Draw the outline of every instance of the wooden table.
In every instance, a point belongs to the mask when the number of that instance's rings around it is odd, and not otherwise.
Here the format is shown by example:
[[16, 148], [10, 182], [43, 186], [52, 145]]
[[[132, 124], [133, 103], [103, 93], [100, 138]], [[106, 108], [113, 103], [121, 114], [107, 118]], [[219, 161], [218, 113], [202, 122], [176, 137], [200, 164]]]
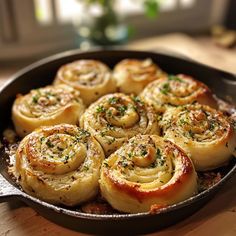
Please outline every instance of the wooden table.
[[[209, 203], [191, 217], [179, 223], [160, 232], [158, 232], [150, 235], [163, 236], [173, 235], [178, 236], [199, 236], [207, 235], [222, 236], [236, 236], [236, 176], [234, 176]], [[236, 52], [218, 48], [207, 39], [203, 38], [198, 38], [197, 41], [184, 35], [178, 34], [171, 34], [173, 35], [164, 36], [132, 43], [126, 47], [134, 49], [152, 50], [167, 50], [182, 54], [201, 62], [216, 67], [235, 73], [236, 73]], [[15, 202], [3, 203], [0, 204], [0, 235], [17, 236], [53, 236], [68, 235], [66, 236], [81, 235], [85, 235], [64, 228], [48, 221], [36, 213], [36, 212], [19, 201], [13, 201]], [[12, 68], [0, 68], [0, 86], [6, 81], [9, 75], [13, 73], [16, 67]]]

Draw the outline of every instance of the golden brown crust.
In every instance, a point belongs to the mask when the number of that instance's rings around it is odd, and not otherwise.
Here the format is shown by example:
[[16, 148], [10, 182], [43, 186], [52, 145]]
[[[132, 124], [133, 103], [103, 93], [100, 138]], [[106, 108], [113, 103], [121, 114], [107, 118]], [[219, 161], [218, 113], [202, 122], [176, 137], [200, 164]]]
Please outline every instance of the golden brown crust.
[[54, 83], [57, 84], [65, 84], [70, 86], [74, 88], [80, 92], [81, 97], [83, 101], [87, 106], [89, 105], [103, 95], [109, 93], [115, 92], [116, 89], [115, 82], [112, 78], [110, 69], [103, 63], [99, 61], [95, 60], [78, 60], [65, 65], [63, 65], [58, 71]]
[[167, 107], [183, 105], [190, 104], [194, 102], [199, 102], [197, 103], [208, 105], [214, 108], [217, 108], [217, 103], [213, 96], [212, 92], [210, 90], [206, 85], [201, 82], [196, 80], [189, 76], [181, 74], [175, 76], [173, 75], [165, 76], [160, 79], [149, 84], [140, 95], [143, 100], [149, 104], [154, 106], [158, 111], [165, 111]]
[[[100, 185], [102, 194], [113, 207], [118, 210], [132, 213], [149, 211], [154, 204], [166, 206], [183, 200], [191, 196], [196, 193], [197, 185], [197, 176], [191, 161], [184, 152], [170, 141], [164, 140], [160, 137], [155, 135], [138, 135], [129, 140], [128, 144], [124, 145], [104, 161], [101, 172]], [[138, 157], [144, 163], [140, 164], [137, 160]], [[147, 158], [150, 154], [153, 157], [147, 161]]]
[[125, 93], [133, 93], [137, 95], [142, 91], [147, 84], [159, 78], [165, 74], [151, 59], [140, 60], [136, 59], [125, 59], [120, 62], [116, 65], [114, 69], [113, 76], [116, 81], [117, 85], [119, 91]]
[[144, 134], [158, 134], [159, 130], [157, 120], [157, 116], [151, 106], [146, 106], [138, 97], [130, 96], [123, 94], [119, 93], [115, 93], [104, 96], [90, 106], [85, 112], [81, 118], [80, 122], [82, 127], [93, 134], [103, 147], [104, 150], [107, 156], [108, 155], [115, 151], [118, 148], [126, 141], [130, 138], [139, 133]]
[[19, 180], [19, 183], [25, 192], [44, 200], [52, 203], [72, 206], [88, 200], [95, 196], [98, 191], [98, 182], [101, 164], [104, 158], [104, 154], [102, 149], [98, 142], [87, 132], [75, 126], [67, 124], [52, 126], [47, 126], [37, 129], [22, 140], [16, 152], [16, 160], [15, 171]]
[[80, 96], [79, 92], [70, 87], [61, 85], [59, 86], [45, 86], [47, 87], [31, 90], [29, 94], [23, 95], [18, 95], [13, 105], [12, 110], [12, 117], [15, 127], [17, 134], [21, 137], [23, 137], [31, 132], [35, 129], [41, 126], [46, 125], [54, 125], [62, 123], [77, 124], [78, 120], [82, 114], [84, 110], [84, 106]]
[[236, 146], [236, 135], [233, 126], [225, 116], [220, 112], [207, 106], [198, 104], [188, 105], [167, 110], [160, 124], [163, 130], [164, 137], [176, 143], [184, 149], [189, 154], [193, 161], [196, 169], [201, 171], [213, 169], [223, 165], [229, 161]]

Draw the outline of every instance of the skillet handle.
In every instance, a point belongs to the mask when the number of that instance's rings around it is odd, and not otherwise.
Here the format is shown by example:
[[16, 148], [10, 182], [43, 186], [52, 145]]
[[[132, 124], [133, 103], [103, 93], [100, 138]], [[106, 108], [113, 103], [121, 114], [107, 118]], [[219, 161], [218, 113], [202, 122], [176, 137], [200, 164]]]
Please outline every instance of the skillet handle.
[[8, 182], [0, 173], [0, 203], [3, 202], [8, 201], [16, 197], [21, 195], [21, 194], [20, 190], [19, 190]]

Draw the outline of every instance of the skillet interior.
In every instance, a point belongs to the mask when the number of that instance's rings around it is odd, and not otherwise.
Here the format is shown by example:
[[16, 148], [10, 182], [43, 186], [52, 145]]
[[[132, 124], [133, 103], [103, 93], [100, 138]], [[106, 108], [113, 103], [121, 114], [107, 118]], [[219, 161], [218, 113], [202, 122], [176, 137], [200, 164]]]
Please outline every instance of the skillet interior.
[[[30, 89], [44, 86], [51, 83], [58, 68], [62, 65], [77, 59], [97, 59], [102, 61], [112, 67], [119, 61], [125, 58], [150, 58], [159, 64], [161, 68], [169, 73], [185, 73], [191, 75], [207, 84], [220, 98], [226, 99], [230, 99], [233, 104], [236, 104], [236, 96], [235, 92], [236, 84], [236, 76], [186, 60], [157, 53], [130, 51], [100, 51], [81, 53], [77, 50], [50, 57], [40, 61], [26, 68], [15, 75], [12, 79], [0, 92], [0, 105], [1, 109], [0, 126], [0, 133], [9, 123], [9, 118], [11, 115], [11, 107], [17, 93], [27, 93]], [[42, 215], [62, 225], [82, 232], [93, 233], [130, 233], [145, 233], [154, 231], [175, 223], [184, 218], [192, 214], [210, 199], [223, 183], [236, 172], [236, 162], [233, 160], [225, 171], [228, 173], [218, 184], [207, 190], [181, 203], [172, 206], [156, 214], [151, 215], [147, 213], [136, 214], [100, 215], [95, 215], [78, 212], [64, 208], [57, 207], [34, 198], [16, 189], [15, 196], [21, 199], [34, 208]], [[2, 154], [2, 160], [0, 166], [0, 170], [3, 176], [12, 184], [15, 184], [7, 174], [7, 165], [4, 154]]]

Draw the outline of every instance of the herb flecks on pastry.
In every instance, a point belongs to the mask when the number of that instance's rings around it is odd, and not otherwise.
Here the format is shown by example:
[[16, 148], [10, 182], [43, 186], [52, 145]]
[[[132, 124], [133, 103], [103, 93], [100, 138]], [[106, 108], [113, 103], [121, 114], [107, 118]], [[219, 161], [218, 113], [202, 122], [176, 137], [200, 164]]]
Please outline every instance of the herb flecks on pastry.
[[115, 93], [104, 96], [90, 106], [85, 112], [81, 118], [80, 122], [82, 127], [87, 130], [93, 134], [103, 147], [106, 154], [107, 155], [111, 154], [125, 142], [130, 138], [138, 134], [159, 134], [158, 121], [158, 116], [155, 112], [152, 107], [145, 105], [139, 98], [134, 96], [130, 96], [120, 93]]
[[162, 127], [164, 137], [172, 141], [184, 149], [190, 156], [197, 170], [201, 171], [214, 169], [227, 163], [231, 158], [236, 146], [236, 136], [234, 128], [226, 116], [225, 116], [220, 112], [207, 106], [198, 104], [193, 104], [191, 105], [181, 106], [167, 110], [160, 122], [160, 126]]
[[132, 213], [146, 212], [150, 211], [154, 208], [163, 208], [167, 206], [184, 200], [192, 196], [197, 193], [197, 176], [190, 158], [177, 146], [171, 142], [156, 135], [139, 135], [130, 139], [128, 143], [124, 145], [119, 149], [108, 157], [103, 163], [101, 171], [100, 186], [102, 196], [116, 209], [123, 212]]
[[13, 121], [16, 131], [19, 136], [23, 137], [31, 132], [35, 129], [41, 126], [48, 125], [54, 125], [62, 123], [77, 124], [80, 117], [84, 111], [84, 105], [80, 97], [79, 92], [70, 87], [61, 85], [62, 86], [47, 86], [42, 88], [31, 90], [28, 94], [24, 95], [18, 95], [13, 105], [12, 110], [12, 117]]
[[154, 106], [157, 111], [163, 112], [169, 107], [182, 105], [191, 104], [195, 102], [202, 104], [208, 105], [216, 109], [217, 104], [210, 90], [206, 85], [201, 82], [196, 80], [189, 76], [181, 74], [177, 75], [171, 75], [163, 77], [149, 84], [143, 91], [140, 95], [143, 100], [148, 104]]
[[69, 206], [74, 206], [91, 199], [98, 193], [99, 187], [98, 183], [100, 172], [100, 167], [104, 157], [103, 151], [99, 143], [86, 131], [82, 130], [76, 126], [64, 124], [53, 126], [47, 126], [37, 129], [22, 140], [17, 150], [15, 168], [19, 183], [25, 192], [38, 198], [54, 204], [63, 204]]
[[90, 105], [93, 102], [103, 95], [110, 93], [115, 92], [116, 88], [115, 82], [112, 78], [111, 72], [107, 65], [99, 61], [95, 60], [78, 60], [65, 65], [63, 65], [58, 71], [54, 83], [57, 84], [65, 84], [70, 86], [74, 88], [79, 91], [82, 99], [86, 106]]

